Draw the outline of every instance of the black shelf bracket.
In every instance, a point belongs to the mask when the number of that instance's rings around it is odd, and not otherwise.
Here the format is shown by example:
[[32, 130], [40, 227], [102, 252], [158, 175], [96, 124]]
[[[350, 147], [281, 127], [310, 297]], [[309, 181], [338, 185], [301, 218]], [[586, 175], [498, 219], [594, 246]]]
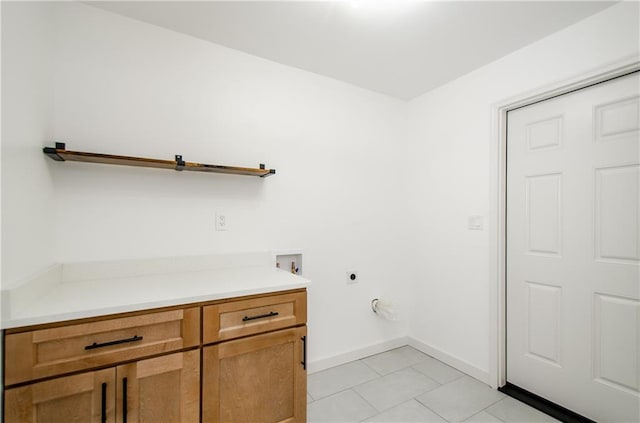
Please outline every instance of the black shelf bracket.
[[176, 167], [176, 171], [183, 171], [186, 165], [185, 161], [183, 159], [182, 155], [175, 155]]
[[66, 148], [66, 144], [64, 143], [56, 142], [54, 147], [44, 147], [43, 149], [43, 153], [50, 157], [52, 159], [56, 161], [65, 161], [65, 159], [57, 154], [57, 150], [65, 150]]

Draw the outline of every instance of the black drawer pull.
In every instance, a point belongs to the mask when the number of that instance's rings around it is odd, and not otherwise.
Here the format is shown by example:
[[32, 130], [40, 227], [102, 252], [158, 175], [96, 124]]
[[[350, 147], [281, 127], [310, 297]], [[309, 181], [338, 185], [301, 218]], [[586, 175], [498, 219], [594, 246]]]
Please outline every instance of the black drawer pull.
[[246, 316], [241, 320], [244, 322], [258, 319], [271, 317], [279, 315], [279, 313], [277, 312], [273, 312], [273, 311], [266, 314], [255, 316], [250, 316], [252, 317]]
[[91, 345], [85, 346], [85, 350], [89, 350], [104, 347], [115, 345], [132, 342], [138, 341], [144, 339], [142, 338], [144, 337], [135, 335], [136, 336], [134, 336], [130, 338], [113, 341], [102, 343], [99, 344], [95, 342]]

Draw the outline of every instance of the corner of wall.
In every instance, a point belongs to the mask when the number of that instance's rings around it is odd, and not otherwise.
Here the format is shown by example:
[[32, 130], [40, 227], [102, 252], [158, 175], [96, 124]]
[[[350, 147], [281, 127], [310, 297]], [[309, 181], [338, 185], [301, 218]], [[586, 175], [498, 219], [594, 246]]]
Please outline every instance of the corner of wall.
[[2, 106], [1, 184], [2, 188], [2, 284], [12, 283], [52, 264], [55, 256], [53, 242], [53, 212], [52, 178], [41, 152], [44, 143], [48, 141], [52, 133], [53, 84], [51, 75], [54, 35], [54, 5], [47, 2], [2, 2]]

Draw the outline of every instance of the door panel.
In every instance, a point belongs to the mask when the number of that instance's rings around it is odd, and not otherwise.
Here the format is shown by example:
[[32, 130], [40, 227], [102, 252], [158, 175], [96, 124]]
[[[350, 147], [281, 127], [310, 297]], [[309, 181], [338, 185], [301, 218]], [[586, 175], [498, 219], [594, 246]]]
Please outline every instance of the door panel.
[[536, 254], [555, 256], [561, 255], [561, 229], [562, 216], [560, 200], [561, 192], [562, 174], [557, 173], [553, 174], [526, 176], [526, 197], [527, 253]]
[[596, 218], [595, 224], [596, 236], [595, 243], [597, 260], [605, 262], [638, 264], [640, 257], [640, 252], [637, 231], [632, 230], [638, 226], [638, 195], [640, 175], [640, 165], [628, 165], [596, 169], [596, 191], [595, 196]]
[[24, 387], [6, 389], [5, 394], [5, 423], [28, 423], [89, 422], [98, 423], [115, 421], [115, 372], [113, 368], [71, 376], [61, 377], [53, 380], [35, 383]]
[[507, 381], [597, 421], [640, 421], [640, 77], [634, 74], [509, 112], [507, 140]]
[[526, 350], [527, 354], [555, 365], [560, 366], [561, 358], [560, 348], [561, 308], [561, 288], [557, 286], [548, 285], [527, 281], [527, 332], [526, 336], [527, 348]]
[[116, 371], [118, 384], [117, 404], [118, 404], [117, 422], [140, 423], [175, 422], [197, 422], [199, 418], [200, 388], [200, 350], [193, 350], [140, 361], [125, 365], [118, 366]]
[[306, 334], [306, 325], [226, 342], [203, 348], [203, 422], [251, 422], [258, 423], [289, 422], [306, 422], [306, 372], [303, 366], [304, 356], [303, 338]]
[[595, 380], [609, 386], [636, 394], [640, 391], [638, 372], [629, 371], [637, 367], [637, 347], [639, 339], [637, 317], [640, 313], [640, 302], [626, 298], [616, 297], [603, 294], [595, 294], [595, 302], [594, 335], [593, 341], [594, 373]]

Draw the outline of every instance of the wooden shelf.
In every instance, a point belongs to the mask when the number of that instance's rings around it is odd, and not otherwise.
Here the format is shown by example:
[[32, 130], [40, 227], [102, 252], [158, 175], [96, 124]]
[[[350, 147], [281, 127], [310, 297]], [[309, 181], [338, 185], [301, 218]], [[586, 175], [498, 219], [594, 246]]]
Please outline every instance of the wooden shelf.
[[263, 178], [275, 174], [275, 169], [266, 169], [262, 163], [259, 168], [250, 168], [230, 166], [205, 164], [183, 161], [181, 155], [176, 155], [174, 160], [166, 160], [126, 156], [73, 151], [66, 150], [66, 144], [57, 142], [55, 147], [44, 147], [42, 152], [55, 161], [72, 161], [118, 165], [166, 169], [170, 169], [180, 171], [187, 171], [219, 173], [255, 176]]

